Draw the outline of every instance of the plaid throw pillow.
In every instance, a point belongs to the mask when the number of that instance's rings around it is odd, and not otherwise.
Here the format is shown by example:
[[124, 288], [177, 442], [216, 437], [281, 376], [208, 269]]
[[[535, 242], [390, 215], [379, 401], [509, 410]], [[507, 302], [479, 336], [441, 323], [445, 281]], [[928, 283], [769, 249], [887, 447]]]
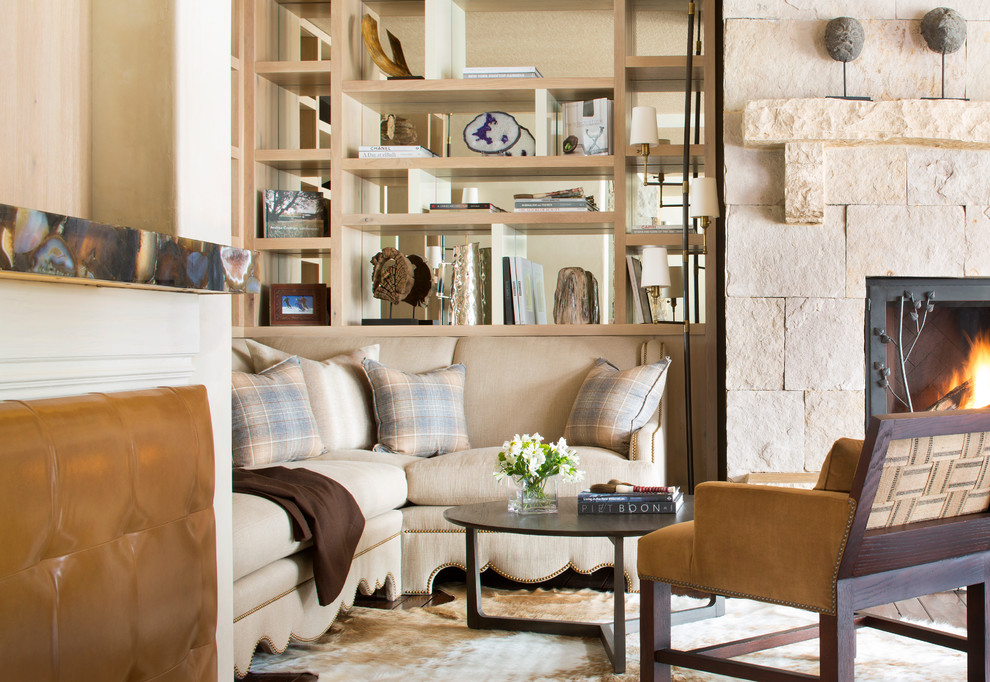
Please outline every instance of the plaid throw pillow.
[[233, 467], [261, 466], [313, 457], [322, 453], [323, 449], [298, 358], [294, 356], [258, 374], [232, 372], [232, 443]]
[[595, 446], [612, 450], [628, 456], [630, 441], [633, 433], [643, 427], [658, 408], [664, 389], [670, 358], [666, 357], [659, 362], [635, 367], [621, 372], [605, 359], [599, 358], [581, 386], [566, 425], [564, 435], [569, 445]]
[[362, 363], [372, 386], [378, 430], [378, 442], [374, 450], [408, 455], [427, 456], [468, 449], [470, 445], [468, 440], [464, 406], [465, 366], [458, 364], [421, 374], [412, 374], [388, 368], [374, 360], [366, 359]]

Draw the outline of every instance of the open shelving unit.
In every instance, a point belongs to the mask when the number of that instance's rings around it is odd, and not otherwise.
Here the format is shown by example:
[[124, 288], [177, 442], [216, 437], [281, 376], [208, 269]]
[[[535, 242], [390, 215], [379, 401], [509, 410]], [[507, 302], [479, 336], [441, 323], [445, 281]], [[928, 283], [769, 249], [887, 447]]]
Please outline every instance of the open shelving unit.
[[[501, 325], [500, 302], [492, 307], [493, 324], [474, 327], [428, 326], [375, 326], [374, 335], [469, 336], [647, 334], [666, 339], [676, 364], [681, 324], [634, 325], [626, 257], [647, 246], [663, 246], [680, 261], [681, 234], [630, 231], [642, 209], [643, 160], [628, 142], [627, 125], [633, 106], [653, 103], [661, 113], [661, 136], [670, 140], [651, 150], [647, 172], [680, 179], [683, 160], [681, 124], [686, 76], [687, 0], [333, 0], [234, 0], [232, 72], [234, 135], [232, 141], [234, 244], [260, 251], [264, 282], [299, 282], [301, 260], [329, 286], [330, 326], [325, 328], [267, 328], [267, 295], [242, 297], [234, 316], [235, 336], [367, 334], [361, 318], [384, 316], [382, 303], [370, 298], [370, 259], [384, 244], [423, 256], [427, 245], [479, 242], [491, 249], [491, 291], [501, 291], [501, 256], [512, 254], [540, 260], [544, 253], [589, 247], [602, 294], [600, 305], [603, 325]], [[698, 441], [713, 449], [717, 345], [716, 274], [706, 259], [720, 248], [713, 228], [705, 235], [693, 225], [688, 238], [692, 269], [691, 337], [694, 341], [693, 377], [707, 388], [697, 391], [696, 413], [710, 416]], [[701, 134], [688, 149], [692, 175], [721, 174], [715, 135], [704, 135], [717, 122], [717, 0], [697, 0], [702, 22], [691, 74], [692, 97], [701, 108]], [[530, 44], [515, 45], [513, 34], [479, 45], [477, 23], [483, 19], [496, 25], [592, 22], [608, 47], [594, 69], [568, 65], [548, 35], [545, 63]], [[266, 188], [321, 191], [330, 198], [330, 236], [316, 239], [262, 239], [261, 194]], [[585, 213], [426, 213], [427, 203], [459, 201], [462, 188], [479, 187], [480, 199], [511, 209], [511, 193], [531, 184], [539, 191], [580, 186], [595, 195], [600, 211]], [[597, 156], [563, 155], [560, 150], [561, 104], [602, 97], [613, 100], [613, 154]], [[484, 156], [467, 151], [458, 137], [469, 118], [485, 111], [508, 111], [531, 130], [537, 145], [537, 156]], [[358, 146], [379, 143], [379, 115], [391, 113], [415, 120], [421, 144], [441, 154], [433, 158], [358, 159]], [[410, 67], [424, 79], [386, 80], [362, 45], [361, 18], [369, 13], [401, 39]], [[462, 67], [536, 63], [545, 78], [463, 79]], [[552, 310], [556, 266], [548, 259], [548, 310]], [[565, 46], [580, 64], [586, 49], [583, 40]], [[319, 115], [329, 105], [330, 121]]]

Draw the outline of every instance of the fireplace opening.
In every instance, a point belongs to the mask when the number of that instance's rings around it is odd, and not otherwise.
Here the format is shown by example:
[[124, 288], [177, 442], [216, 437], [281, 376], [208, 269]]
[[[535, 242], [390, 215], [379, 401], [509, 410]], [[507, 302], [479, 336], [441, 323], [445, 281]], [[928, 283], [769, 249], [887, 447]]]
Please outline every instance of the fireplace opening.
[[867, 278], [866, 342], [867, 418], [878, 414], [980, 407], [990, 404], [990, 278], [878, 278]]

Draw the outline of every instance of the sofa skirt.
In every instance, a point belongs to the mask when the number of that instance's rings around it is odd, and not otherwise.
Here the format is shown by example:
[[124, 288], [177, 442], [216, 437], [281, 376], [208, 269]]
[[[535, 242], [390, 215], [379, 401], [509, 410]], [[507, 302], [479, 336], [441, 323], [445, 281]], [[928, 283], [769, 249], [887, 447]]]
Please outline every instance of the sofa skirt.
[[[479, 562], [483, 567], [515, 581], [528, 583], [545, 581], [571, 568], [581, 573], [590, 573], [601, 568], [614, 566], [614, 547], [607, 538], [552, 537], [489, 532], [480, 532], [479, 537]], [[431, 506], [412, 506], [403, 508], [402, 555], [402, 581], [405, 594], [428, 594], [432, 592], [434, 578], [444, 568], [454, 566], [466, 570], [465, 528], [446, 522], [442, 512], [449, 507]], [[626, 589], [636, 593], [639, 589], [639, 580], [636, 572], [637, 538], [625, 538], [623, 550]]]
[[279, 653], [285, 650], [290, 640], [313, 641], [328, 630], [341, 610], [350, 608], [358, 591], [367, 596], [380, 587], [386, 587], [388, 598], [393, 599], [402, 593], [401, 570], [401, 533], [402, 515], [397, 509], [368, 519], [343, 588], [333, 603], [323, 607], [318, 604], [309, 550], [275, 561], [236, 581], [233, 587], [234, 609], [234, 660], [236, 676], [243, 677], [248, 671], [255, 650], [260, 643], [267, 651]]

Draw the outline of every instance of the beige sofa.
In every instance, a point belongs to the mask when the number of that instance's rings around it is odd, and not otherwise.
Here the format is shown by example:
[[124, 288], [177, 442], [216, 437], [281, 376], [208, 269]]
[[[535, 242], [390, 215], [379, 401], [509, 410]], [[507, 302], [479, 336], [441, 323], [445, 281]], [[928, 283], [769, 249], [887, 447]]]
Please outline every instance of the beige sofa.
[[[471, 449], [427, 458], [363, 450], [329, 451], [317, 458], [287, 464], [312, 468], [340, 481], [355, 497], [367, 521], [346, 585], [333, 605], [318, 606], [307, 547], [293, 541], [288, 516], [270, 501], [235, 493], [233, 513], [234, 537], [235, 662], [238, 674], [245, 674], [258, 642], [270, 650], [282, 651], [291, 637], [302, 640], [317, 638], [330, 626], [342, 606], [350, 606], [357, 591], [367, 594], [384, 585], [390, 595], [431, 592], [434, 577], [444, 567], [465, 565], [464, 529], [447, 523], [441, 515], [449, 506], [507, 498], [507, 488], [492, 477], [500, 445], [515, 434], [540, 432], [548, 442], [561, 438], [576, 395], [595, 360], [602, 356], [622, 370], [662, 359], [663, 344], [648, 336], [503, 337], [273, 336], [254, 340], [289, 354], [320, 361], [376, 343], [382, 365], [416, 374], [461, 362], [466, 368], [464, 404]], [[607, 539], [571, 538], [552, 539], [487, 533], [480, 547], [480, 562], [504, 576], [523, 582], [538, 582], [572, 567], [583, 573], [612, 565], [613, 549]], [[652, 486], [665, 483], [663, 404], [647, 425], [633, 436], [629, 454], [593, 447], [577, 447], [586, 476], [582, 483], [560, 483], [560, 495], [574, 495], [590, 483], [618, 478]], [[252, 372], [256, 370], [244, 339], [234, 339], [234, 371]], [[636, 543], [626, 543], [626, 566], [636, 566]], [[628, 588], [638, 590], [638, 576], [627, 573]]]

